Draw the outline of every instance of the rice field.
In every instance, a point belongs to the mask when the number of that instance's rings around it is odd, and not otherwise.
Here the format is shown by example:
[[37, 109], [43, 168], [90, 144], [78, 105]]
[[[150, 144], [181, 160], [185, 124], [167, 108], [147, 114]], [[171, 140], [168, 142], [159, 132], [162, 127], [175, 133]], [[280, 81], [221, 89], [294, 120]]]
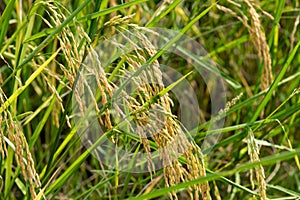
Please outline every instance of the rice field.
[[281, 200], [300, 199], [300, 136], [298, 132], [300, 108], [299, 88], [300, 76], [300, 8], [299, 0], [227, 0], [213, 1], [165, 0], [161, 1], [139, 0], [71, 0], [28, 0], [0, 0], [0, 199], [181, 199], [225, 200], [244, 199]]

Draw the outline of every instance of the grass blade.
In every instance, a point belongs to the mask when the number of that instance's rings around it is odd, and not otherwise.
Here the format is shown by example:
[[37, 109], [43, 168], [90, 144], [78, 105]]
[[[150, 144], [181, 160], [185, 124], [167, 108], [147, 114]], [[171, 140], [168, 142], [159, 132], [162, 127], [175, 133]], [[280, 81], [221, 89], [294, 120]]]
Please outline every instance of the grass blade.
[[28, 79], [23, 86], [17, 89], [6, 101], [0, 108], [0, 115], [11, 103], [12, 102], [17, 99], [17, 98], [30, 84], [36, 77], [40, 75], [44, 69], [44, 68], [48, 66], [51, 61], [55, 58], [60, 50], [59, 48], [52, 56], [35, 71], [34, 72]]
[[3, 14], [0, 18], [1, 29], [0, 34], [0, 46], [4, 46], [2, 44], [4, 40], [4, 38], [6, 35], [8, 29], [9, 23], [9, 21], [11, 17], [12, 12], [15, 2], [15, 0], [10, 0], [6, 6], [5, 10], [4, 10]]

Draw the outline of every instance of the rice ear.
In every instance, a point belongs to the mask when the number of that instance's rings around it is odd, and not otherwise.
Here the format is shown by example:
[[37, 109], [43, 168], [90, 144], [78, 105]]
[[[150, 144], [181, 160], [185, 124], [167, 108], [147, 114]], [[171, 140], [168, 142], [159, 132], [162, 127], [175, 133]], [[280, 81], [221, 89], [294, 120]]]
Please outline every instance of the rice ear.
[[[151, 175], [156, 170], [151, 155], [150, 141], [154, 141], [157, 146], [163, 168], [165, 183], [166, 187], [177, 185], [178, 183], [188, 181], [202, 177], [206, 175], [204, 158], [199, 147], [195, 144], [188, 140], [178, 121], [171, 111], [170, 97], [168, 93], [158, 98], [155, 97], [165, 89], [162, 79], [162, 75], [160, 63], [156, 60], [148, 69], [143, 71], [137, 76], [131, 77], [131, 81], [136, 87], [138, 92], [133, 96], [125, 90], [121, 91], [124, 107], [128, 108], [133, 121], [138, 125], [138, 128], [133, 130], [129, 121], [124, 121], [132, 131], [137, 132], [141, 143], [147, 156], [147, 168]], [[124, 37], [135, 49], [131, 52], [127, 52], [123, 45], [116, 43], [123, 53], [122, 58], [129, 67], [123, 68], [120, 76], [129, 77], [139, 69], [148, 59], [156, 54], [156, 49], [151, 43], [145, 35], [138, 31], [137, 36], [141, 47], [135, 44], [128, 38]], [[107, 103], [107, 99], [112, 97], [114, 93], [121, 88], [108, 80], [109, 76], [104, 70], [100, 62], [98, 62], [96, 68], [98, 72], [94, 71], [93, 74], [96, 74], [97, 84], [100, 89], [103, 106]], [[210, 189], [208, 181], [188, 188], [188, 193], [192, 199], [202, 199], [206, 200], [211, 199], [210, 194]], [[100, 126], [105, 126], [107, 130], [111, 130], [115, 125], [111, 115], [107, 108], [99, 118]], [[128, 17], [121, 18], [117, 16], [105, 24], [108, 30], [113, 23], [115, 31], [121, 34], [124, 28], [120, 27]], [[186, 159], [186, 166], [179, 162], [178, 157], [179, 153]], [[179, 199], [175, 191], [169, 194], [170, 199]], [[121, 111], [117, 104], [111, 106], [116, 110]], [[114, 141], [118, 141], [119, 134], [114, 136]], [[140, 28], [135, 25], [127, 24], [132, 28]], [[159, 112], [151, 112], [151, 109], [159, 110]], [[118, 112], [118, 117], [122, 117], [122, 112]], [[158, 122], [161, 129], [152, 128], [158, 126]], [[91, 54], [96, 54], [91, 49]], [[160, 121], [153, 120], [158, 118]], [[153, 101], [154, 97], [157, 100]]]

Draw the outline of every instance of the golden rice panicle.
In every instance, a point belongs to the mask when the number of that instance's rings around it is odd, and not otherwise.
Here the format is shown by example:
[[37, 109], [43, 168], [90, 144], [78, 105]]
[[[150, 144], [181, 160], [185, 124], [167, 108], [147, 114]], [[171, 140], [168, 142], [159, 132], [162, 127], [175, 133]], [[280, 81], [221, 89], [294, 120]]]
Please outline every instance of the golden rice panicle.
[[[171, 114], [166, 117], [164, 125], [161, 131], [152, 134], [152, 138], [159, 147], [160, 153], [164, 168], [164, 174], [166, 186], [172, 186], [182, 182], [192, 180], [206, 175], [205, 173], [204, 160], [200, 150], [193, 143], [189, 142], [180, 126], [172, 114]], [[162, 82], [162, 75], [158, 61], [155, 61], [151, 67], [150, 80], [158, 82], [157, 87], [148, 87], [147, 91], [152, 97], [165, 88]], [[207, 182], [188, 188], [191, 199], [200, 199], [199, 194], [201, 194], [203, 199], [210, 199], [209, 186]], [[144, 34], [139, 34], [140, 40], [145, 50], [149, 56], [153, 56], [156, 52], [154, 47]], [[171, 113], [171, 107], [168, 95], [165, 95], [160, 98], [158, 102], [165, 113]], [[182, 153], [187, 162], [187, 168], [184, 167], [174, 155], [178, 155], [178, 153]], [[169, 195], [176, 199], [178, 198], [174, 191]]]
[[269, 47], [267, 43], [265, 34], [261, 23], [259, 14], [256, 11], [255, 6], [253, 1], [245, 0], [243, 1], [248, 5], [249, 9], [249, 13], [251, 18], [251, 26], [249, 30], [251, 36], [255, 47], [256, 47], [260, 61], [264, 65], [262, 77], [261, 75], [261, 90], [265, 90], [266, 89], [270, 86], [273, 81], [272, 67], [271, 58], [269, 50]]
[[[65, 74], [70, 82], [70, 87], [72, 87], [76, 76], [84, 55], [85, 48], [78, 48], [80, 43], [83, 39], [91, 43], [90, 39], [83, 29], [83, 27], [78, 23], [74, 19], [73, 23], [76, 30], [76, 34], [71, 30], [69, 26], [66, 26], [56, 37], [62, 49], [64, 57], [68, 65], [67, 66], [63, 65], [59, 65], [61, 69]], [[44, 20], [44, 21], [50, 28], [59, 26], [65, 21], [70, 14], [68, 10], [64, 8], [61, 4], [55, 1], [49, 0], [51, 1], [47, 1], [39, 2], [44, 6], [49, 17], [50, 21]]]
[[[6, 109], [1, 113], [0, 120], [4, 122], [4, 130], [7, 130], [7, 135], [9, 140], [14, 146], [12, 147], [14, 151], [14, 155], [16, 159], [17, 166], [21, 167], [21, 171], [25, 181], [28, 181], [31, 195], [33, 199], [36, 197], [36, 188], [41, 188], [41, 183], [38, 175], [35, 169], [34, 163], [28, 144], [21, 127], [19, 123], [14, 120], [12, 114]], [[8, 156], [7, 149], [4, 141], [4, 136], [1, 128], [0, 134], [1, 140], [1, 152], [3, 156]], [[5, 99], [5, 95], [1, 88], [0, 91], [0, 101], [3, 106]], [[2, 147], [3, 144], [3, 149]]]
[[[69, 90], [71, 90], [77, 75], [78, 70], [82, 62], [84, 54], [85, 48], [79, 48], [81, 41], [91, 42], [90, 38], [83, 29], [82, 25], [80, 25], [74, 18], [73, 23], [75, 30], [77, 31], [73, 32], [69, 26], [65, 26], [60, 33], [56, 35], [56, 37], [63, 52], [63, 58], [67, 64], [62, 64], [58, 62], [54, 63], [50, 69], [46, 69], [45, 71], [47, 75], [53, 78], [50, 82], [46, 76], [42, 76], [49, 88], [52, 93], [56, 96], [57, 100], [57, 105], [54, 106], [52, 114], [55, 124], [58, 128], [59, 124], [58, 120], [59, 118], [59, 107], [63, 113], [64, 109], [62, 97], [59, 94], [56, 89], [56, 80], [62, 84]], [[43, 18], [44, 23], [51, 28], [60, 26], [67, 18], [70, 14], [68, 10], [60, 3], [52, 0], [42, 1], [36, 3], [41, 5], [45, 8], [45, 12], [48, 16], [48, 18]], [[66, 76], [69, 81], [68, 85], [63, 82], [58, 74], [58, 70], [56, 69], [56, 65], [59, 66], [64, 75]], [[70, 118], [69, 116], [66, 116], [68, 126], [71, 127]]]
[[[259, 194], [261, 198], [261, 199], [265, 200], [267, 199], [266, 190], [266, 185], [264, 169], [262, 165], [260, 164], [254, 168], [256, 179], [257, 184], [258, 186]], [[260, 161], [259, 156], [259, 148], [256, 142], [255, 141], [254, 135], [251, 129], [249, 129], [248, 134], [247, 140], [248, 148], [248, 153], [250, 158], [250, 162], [255, 162]], [[255, 188], [255, 184], [253, 178], [253, 171], [251, 168], [250, 173], [250, 180], [253, 191]]]
[[221, 200], [222, 199], [220, 195], [218, 187], [215, 181], [213, 181], [214, 185], [214, 195], [216, 200]]
[[[184, 154], [185, 160], [186, 158], [187, 163], [189, 178], [188, 180], [191, 180], [206, 176], [205, 166], [204, 157], [199, 147], [194, 144], [191, 143], [190, 146], [189, 150]], [[201, 193], [201, 199], [207, 200], [211, 199], [210, 192], [210, 187], [207, 181], [205, 182], [194, 186], [195, 193], [194, 198], [195, 199], [199, 199], [199, 195], [197, 195]]]

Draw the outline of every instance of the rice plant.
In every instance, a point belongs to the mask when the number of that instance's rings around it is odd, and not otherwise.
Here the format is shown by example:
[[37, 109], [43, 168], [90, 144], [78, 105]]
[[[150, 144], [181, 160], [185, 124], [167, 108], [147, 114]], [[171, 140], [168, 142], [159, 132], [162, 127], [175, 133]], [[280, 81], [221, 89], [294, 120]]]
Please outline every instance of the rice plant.
[[246, 0], [196, 1], [170, 0], [160, 1], [138, 0], [127, 1], [105, 0], [100, 1], [82, 0], [67, 1], [45, 0], [30, 1], [0, 0], [0, 162], [0, 199], [207, 199], [300, 199], [299, 157], [300, 151], [298, 128], [300, 103], [299, 98], [300, 33], [299, 29], [300, 13], [299, 0]]

